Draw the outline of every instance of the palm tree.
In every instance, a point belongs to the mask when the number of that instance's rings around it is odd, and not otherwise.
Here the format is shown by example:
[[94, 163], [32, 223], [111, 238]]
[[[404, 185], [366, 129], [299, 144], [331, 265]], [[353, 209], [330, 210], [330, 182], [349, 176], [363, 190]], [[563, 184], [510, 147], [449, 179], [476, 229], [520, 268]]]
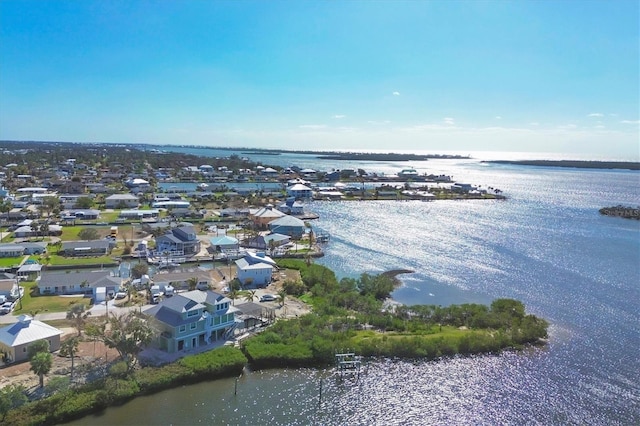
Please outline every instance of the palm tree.
[[59, 352], [61, 356], [65, 356], [65, 357], [69, 356], [71, 359], [71, 366], [70, 379], [73, 383], [74, 367], [74, 362], [75, 356], [78, 351], [79, 341], [79, 337], [75, 336], [68, 339], [63, 342], [60, 346]]
[[44, 375], [48, 373], [51, 369], [53, 364], [53, 358], [50, 352], [38, 352], [32, 357], [31, 361], [31, 366], [30, 370], [36, 374], [39, 378], [39, 383], [41, 389], [44, 385]]
[[232, 304], [235, 305], [235, 300], [239, 295], [239, 291], [236, 289], [232, 287], [230, 287], [230, 290], [226, 296], [232, 300]]
[[82, 330], [87, 318], [92, 313], [89, 311], [85, 311], [86, 307], [83, 303], [74, 303], [70, 305], [68, 310], [66, 314], [66, 318], [73, 321], [78, 332], [78, 336], [81, 336]]
[[243, 295], [245, 301], [249, 302], [253, 302], [257, 296], [256, 295], [256, 290], [246, 290], [240, 293]]
[[280, 303], [281, 307], [284, 307], [287, 294], [285, 290], [280, 290], [278, 293], [278, 303]]
[[198, 282], [198, 277], [194, 277], [196, 276], [189, 278], [187, 281], [188, 286], [190, 291], [192, 291], [196, 289]]

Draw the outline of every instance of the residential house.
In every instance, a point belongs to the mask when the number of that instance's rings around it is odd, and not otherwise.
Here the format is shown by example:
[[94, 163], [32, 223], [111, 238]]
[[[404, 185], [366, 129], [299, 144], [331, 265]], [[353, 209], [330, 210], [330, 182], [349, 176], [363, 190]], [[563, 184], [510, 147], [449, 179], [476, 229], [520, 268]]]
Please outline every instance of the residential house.
[[101, 256], [109, 254], [111, 250], [111, 243], [107, 240], [94, 240], [90, 241], [70, 241], [62, 242], [62, 247], [58, 253], [67, 256], [72, 256], [76, 257], [85, 256]]
[[90, 220], [94, 220], [100, 218], [100, 211], [93, 209], [72, 209], [62, 213], [63, 217], [74, 217], [75, 219]]
[[154, 209], [144, 210], [132, 209], [134, 210], [121, 210], [118, 217], [118, 220], [136, 220], [148, 222], [155, 222], [159, 218], [160, 212], [158, 209]]
[[178, 227], [172, 229], [163, 235], [156, 238], [156, 252], [159, 254], [166, 252], [188, 256], [198, 254], [201, 248], [201, 243], [197, 237], [196, 231], [193, 225], [189, 223], [180, 223]]
[[273, 208], [273, 205], [269, 205], [266, 206], [255, 211], [250, 214], [250, 218], [254, 223], [256, 225], [260, 227], [265, 227], [272, 221], [281, 217], [285, 216], [285, 214], [278, 210]]
[[42, 272], [37, 284], [40, 294], [80, 294], [91, 295], [95, 298], [98, 293], [114, 294], [119, 291], [124, 279], [115, 275], [109, 270], [89, 271], [75, 270], [75, 272], [61, 271], [48, 271], [46, 270]]
[[212, 291], [202, 291], [196, 290], [175, 295], [162, 301], [157, 305], [142, 312], [151, 319], [151, 323], [158, 333], [154, 343], [160, 349], [170, 353], [190, 351], [220, 340], [226, 339], [235, 327], [235, 314], [237, 310], [233, 307], [230, 299]]
[[130, 194], [114, 194], [105, 198], [105, 206], [107, 209], [128, 208], [135, 208], [139, 207], [139, 200], [137, 196]]
[[237, 279], [244, 285], [248, 286], [253, 285], [257, 287], [265, 287], [271, 282], [272, 278], [273, 270], [276, 266], [275, 261], [261, 252], [255, 253], [247, 252], [247, 254], [242, 258], [235, 261]]
[[285, 202], [278, 206], [278, 210], [286, 214], [295, 215], [300, 215], [304, 214], [304, 204], [301, 202], [296, 200], [295, 197], [289, 197]]
[[[42, 234], [39, 229], [36, 231], [30, 226], [22, 226], [16, 229], [14, 233], [15, 238], [29, 238], [37, 236], [41, 236]], [[48, 230], [47, 235], [62, 235], [62, 226], [56, 225], [50, 224], [52, 225], [48, 225]]]
[[12, 301], [18, 299], [20, 296], [18, 282], [15, 277], [11, 278], [6, 278], [0, 279], [0, 296], [5, 296], [6, 299]]
[[45, 253], [48, 243], [46, 242], [23, 242], [19, 243], [10, 243], [0, 244], [0, 257], [17, 257], [25, 255], [36, 255]]
[[20, 362], [28, 360], [28, 347], [34, 343], [41, 340], [45, 340], [49, 342], [49, 350], [52, 352], [59, 350], [62, 331], [54, 327], [40, 321], [34, 319], [28, 315], [20, 315], [16, 323], [0, 328], [0, 352], [4, 353], [5, 359], [9, 362]]
[[211, 248], [214, 253], [222, 252], [222, 253], [231, 251], [232, 252], [236, 252], [239, 250], [240, 246], [238, 239], [230, 236], [222, 235], [210, 239]]
[[287, 195], [293, 197], [297, 199], [310, 199], [312, 196], [312, 189], [306, 185], [300, 184], [296, 184], [286, 188]]
[[272, 233], [264, 236], [259, 235], [243, 242], [243, 246], [260, 250], [268, 250], [279, 247], [288, 243], [291, 241], [291, 237], [287, 235], [276, 233]]
[[205, 290], [213, 287], [214, 282], [216, 282], [213, 278], [213, 270], [208, 270], [196, 269], [192, 271], [163, 272], [155, 274], [152, 278], [153, 284], [158, 286], [162, 292], [166, 287], [170, 286], [178, 290], [189, 290], [190, 281], [195, 278], [196, 280], [196, 288], [198, 289]]
[[268, 226], [271, 232], [288, 235], [294, 238], [300, 238], [305, 233], [306, 227], [305, 222], [295, 217], [287, 215], [270, 222]]

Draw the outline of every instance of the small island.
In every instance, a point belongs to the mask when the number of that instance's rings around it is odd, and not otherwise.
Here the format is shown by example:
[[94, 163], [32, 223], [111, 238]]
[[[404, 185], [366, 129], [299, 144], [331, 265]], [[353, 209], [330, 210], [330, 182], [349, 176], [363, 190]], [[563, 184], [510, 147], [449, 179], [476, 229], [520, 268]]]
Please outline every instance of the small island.
[[602, 215], [619, 217], [623, 218], [630, 219], [640, 220], [640, 207], [631, 207], [619, 205], [618, 206], [608, 207], [601, 208], [599, 211]]
[[572, 160], [493, 160], [489, 161], [483, 161], [483, 163], [506, 164], [531, 166], [552, 167], [582, 168], [589, 169], [615, 169], [636, 170], [640, 170], [640, 162], [594, 161]]

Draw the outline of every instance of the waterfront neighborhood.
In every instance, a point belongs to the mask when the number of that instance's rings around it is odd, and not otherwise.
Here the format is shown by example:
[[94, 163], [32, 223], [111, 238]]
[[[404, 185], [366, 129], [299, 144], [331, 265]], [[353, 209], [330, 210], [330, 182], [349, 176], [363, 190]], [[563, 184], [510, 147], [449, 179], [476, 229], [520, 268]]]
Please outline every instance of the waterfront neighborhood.
[[[110, 369], [120, 359], [128, 375], [142, 366], [160, 366], [226, 346], [241, 348], [255, 367], [324, 363], [331, 357], [326, 348], [301, 360], [256, 349], [272, 346], [250, 337], [285, 319], [299, 319], [313, 309], [320, 315], [319, 300], [339, 290], [334, 274], [322, 271], [322, 278], [314, 278], [314, 258], [321, 257], [331, 237], [313, 224], [320, 217], [308, 207], [315, 202], [361, 201], [394, 202], [446, 202], [450, 200], [496, 200], [505, 198], [497, 188], [483, 188], [442, 175], [428, 174], [407, 166], [391, 176], [358, 169], [335, 169], [324, 171], [295, 167], [272, 167], [234, 156], [214, 159], [121, 146], [99, 145], [5, 143], [0, 154], [0, 268], [1, 312], [0, 342], [3, 396], [22, 388], [34, 400], [50, 395], [57, 382], [67, 380], [65, 387], [89, 383], [95, 369]], [[394, 273], [377, 278], [364, 275], [359, 280], [341, 281], [343, 302], [334, 303], [369, 314], [350, 325], [369, 330], [398, 328], [374, 319], [396, 284]], [[459, 350], [475, 352], [494, 346], [484, 338]], [[361, 346], [363, 353], [384, 354], [392, 348]], [[547, 331], [537, 331], [517, 341], [535, 341]], [[459, 349], [432, 348], [434, 356]], [[456, 326], [466, 330], [471, 312]], [[446, 321], [437, 313], [440, 330]]]

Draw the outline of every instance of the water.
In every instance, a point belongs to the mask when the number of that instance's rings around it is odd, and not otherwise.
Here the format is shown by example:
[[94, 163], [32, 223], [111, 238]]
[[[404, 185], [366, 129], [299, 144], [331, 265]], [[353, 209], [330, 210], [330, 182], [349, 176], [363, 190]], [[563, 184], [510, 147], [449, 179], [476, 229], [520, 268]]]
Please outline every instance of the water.
[[[501, 296], [522, 299], [529, 311], [551, 321], [550, 342], [545, 348], [492, 356], [460, 357], [433, 362], [371, 361], [359, 379], [340, 380], [331, 370], [281, 370], [245, 373], [238, 383], [238, 395], [234, 395], [234, 380], [213, 381], [159, 393], [75, 422], [79, 424], [316, 424], [328, 425], [517, 424], [640, 424], [640, 222], [598, 215], [598, 208], [614, 204], [640, 205], [640, 173], [625, 171], [558, 169], [486, 164], [463, 159], [416, 164], [427, 171], [451, 174], [471, 183], [501, 188], [509, 198], [505, 201], [367, 202], [317, 202], [309, 207], [321, 216], [314, 226], [332, 235], [324, 258], [318, 260], [344, 277], [405, 267], [417, 272], [401, 276], [403, 284], [393, 295], [399, 302], [438, 304], [488, 301]], [[379, 167], [392, 173], [398, 165], [390, 163]], [[322, 403], [318, 403], [320, 380], [323, 387]]]

